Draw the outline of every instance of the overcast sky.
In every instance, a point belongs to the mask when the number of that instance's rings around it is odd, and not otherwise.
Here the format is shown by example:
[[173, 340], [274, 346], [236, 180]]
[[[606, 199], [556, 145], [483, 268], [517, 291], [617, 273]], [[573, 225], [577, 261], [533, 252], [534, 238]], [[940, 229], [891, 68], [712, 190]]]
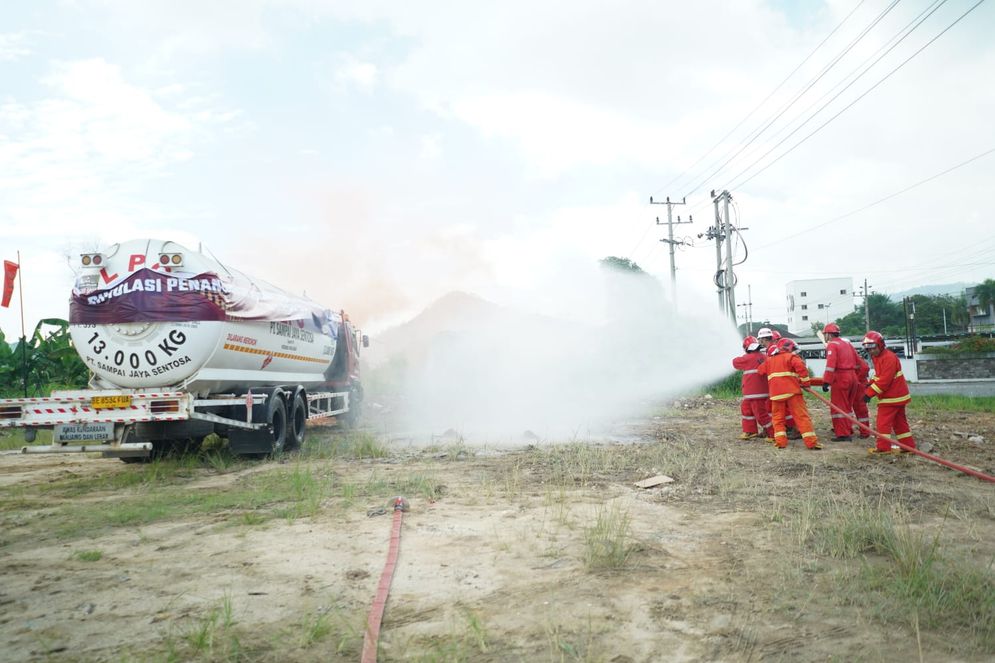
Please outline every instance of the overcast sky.
[[[754, 317], [784, 321], [785, 283], [798, 278], [848, 276], [888, 293], [930, 283], [971, 282], [995, 276], [995, 245], [988, 192], [995, 175], [995, 152], [864, 211], [830, 222], [995, 148], [995, 2], [983, 3], [837, 118], [761, 172], [767, 165], [873, 86], [973, 6], [975, 0], [698, 1], [400, 2], [296, 0], [39, 0], [0, 7], [0, 221], [3, 259], [22, 257], [28, 327], [41, 317], [67, 317], [72, 274], [65, 258], [107, 243], [148, 236], [204, 246], [245, 271], [336, 308], [345, 307], [372, 329], [401, 319], [447, 291], [463, 290], [511, 303], [521, 291], [568, 276], [569, 266], [609, 255], [626, 256], [665, 280], [669, 279], [664, 230], [653, 223], [666, 209], [647, 200], [688, 196], [677, 235], [696, 245], [677, 252], [679, 296], [713, 299], [714, 245], [696, 237], [711, 223], [708, 190], [730, 188], [749, 252], [738, 272], [740, 303], [751, 285]], [[938, 6], [934, 13], [803, 127], [791, 132], [864, 69], [925, 10]], [[0, 309], [0, 327], [9, 337], [20, 335], [16, 298], [12, 309]], [[797, 96], [797, 100], [721, 170], [721, 165]]]

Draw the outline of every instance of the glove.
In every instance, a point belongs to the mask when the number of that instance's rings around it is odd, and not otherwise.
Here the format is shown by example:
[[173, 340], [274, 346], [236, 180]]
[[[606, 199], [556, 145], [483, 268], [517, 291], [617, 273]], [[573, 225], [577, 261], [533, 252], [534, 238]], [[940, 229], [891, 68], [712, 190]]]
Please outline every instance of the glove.
[[825, 392], [829, 392], [830, 390], [830, 385], [825, 383], [823, 383], [822, 386], [822, 391]]
[[864, 396], [864, 401], [865, 403], [869, 403], [872, 399], [872, 397], [867, 395]]

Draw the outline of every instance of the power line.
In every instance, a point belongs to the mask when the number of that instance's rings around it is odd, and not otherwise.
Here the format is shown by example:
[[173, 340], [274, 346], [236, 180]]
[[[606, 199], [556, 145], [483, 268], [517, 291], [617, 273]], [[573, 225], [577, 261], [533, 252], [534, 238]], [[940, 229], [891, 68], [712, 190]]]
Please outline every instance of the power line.
[[[745, 180], [738, 181], [730, 187], [740, 188], [779, 161], [813, 136], [826, 126], [837, 118], [898, 71], [934, 42], [982, 4], [986, 0], [980, 0], [949, 25], [913, 53], [869, 88], [818, 127], [780, 155]], [[793, 131], [764, 155], [760, 160], [768, 155], [794, 133]], [[736, 177], [740, 176], [759, 161], [758, 160], [739, 173]], [[887, 54], [887, 50], [881, 57]]]
[[[817, 83], [871, 31], [901, 0], [893, 0], [890, 4], [880, 13], [839, 53], [786, 104], [772, 117], [764, 121], [748, 135], [749, 139], [743, 144], [716, 169], [697, 183], [685, 196], [689, 196], [696, 192], [706, 182], [719, 173], [761, 135]], [[711, 169], [721, 158], [721, 157], [705, 169]]]
[[964, 161], [933, 175], [857, 209], [835, 217], [798, 232], [774, 240], [757, 248], [765, 248], [813, 231], [817, 229], [867, 210], [903, 194], [982, 158], [995, 152], [995, 148], [991, 148]]
[[628, 255], [634, 259], [636, 251], [638, 250], [645, 240], [653, 226], [648, 223], [646, 229], [640, 239], [636, 245], [633, 249]]
[[[995, 264], [995, 237], [980, 243], [974, 241], [969, 245], [952, 249], [935, 256], [928, 264], [918, 264], [914, 269], [915, 275], [887, 281], [880, 286], [883, 287], [900, 284], [916, 275], [923, 279], [928, 274], [940, 274], [952, 270], [956, 272], [962, 271], [969, 265], [964, 261], [979, 260], [992, 256], [992, 264]], [[951, 258], [945, 258], [941, 256], [952, 256], [956, 254], [956, 264], [950, 265], [945, 263]], [[990, 263], [982, 262], [980, 263], [970, 263], [984, 265]], [[963, 251], [970, 248], [974, 248], [966, 253]], [[992, 244], [986, 247], [985, 244]]]
[[691, 171], [721, 145], [744, 124], [780, 90], [815, 54], [847, 21], [863, 4], [865, 0], [860, 0], [857, 4], [809, 54], [753, 109], [745, 116], [724, 136], [683, 171], [658, 189], [653, 195], [657, 195], [671, 186]]
[[[897, 45], [896, 40], [904, 39], [903, 33], [911, 32], [910, 28], [923, 17], [936, 9], [948, 0], [933, 0], [932, 4], [928, 6], [887, 41], [819, 98], [804, 109], [773, 134], [772, 140], [777, 140], [800, 119], [805, 117], [801, 124], [795, 127], [793, 133], [809, 122], [830, 103], [872, 68], [878, 57], [885, 50]], [[751, 159], [765, 147], [757, 146], [744, 158]], [[819, 109], [810, 115], [810, 111], [818, 105]], [[839, 89], [843, 84], [848, 84], [843, 89]], [[828, 97], [829, 101], [823, 104]], [[868, 66], [871, 61], [875, 62]]]

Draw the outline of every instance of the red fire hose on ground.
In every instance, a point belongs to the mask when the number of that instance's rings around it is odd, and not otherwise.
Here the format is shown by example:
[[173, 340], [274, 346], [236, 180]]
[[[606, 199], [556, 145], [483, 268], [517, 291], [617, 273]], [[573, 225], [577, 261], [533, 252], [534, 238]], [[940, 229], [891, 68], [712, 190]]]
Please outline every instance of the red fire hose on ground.
[[880, 439], [889, 441], [892, 445], [896, 445], [904, 451], [912, 453], [952, 469], [985, 481], [995, 483], [995, 477], [973, 469], [953, 463], [937, 456], [932, 455], [893, 439], [876, 431], [834, 405], [826, 398], [807, 387], [803, 387], [809, 394], [814, 396], [829, 406], [831, 410], [840, 414], [863, 430]]
[[408, 501], [401, 497], [396, 497], [393, 502], [393, 521], [387, 558], [368, 617], [361, 659], [361, 663], [376, 663], [379, 633], [383, 615], [399, 551], [400, 536], [403, 513], [409, 510]]

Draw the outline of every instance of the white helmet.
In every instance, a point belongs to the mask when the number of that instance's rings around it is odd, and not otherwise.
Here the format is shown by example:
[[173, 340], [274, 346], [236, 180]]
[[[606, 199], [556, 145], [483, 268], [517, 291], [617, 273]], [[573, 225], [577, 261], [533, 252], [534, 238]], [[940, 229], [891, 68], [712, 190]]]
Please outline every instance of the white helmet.
[[757, 334], [757, 338], [760, 339], [769, 338], [773, 338], [773, 334], [770, 328], [764, 327], [758, 330]]

